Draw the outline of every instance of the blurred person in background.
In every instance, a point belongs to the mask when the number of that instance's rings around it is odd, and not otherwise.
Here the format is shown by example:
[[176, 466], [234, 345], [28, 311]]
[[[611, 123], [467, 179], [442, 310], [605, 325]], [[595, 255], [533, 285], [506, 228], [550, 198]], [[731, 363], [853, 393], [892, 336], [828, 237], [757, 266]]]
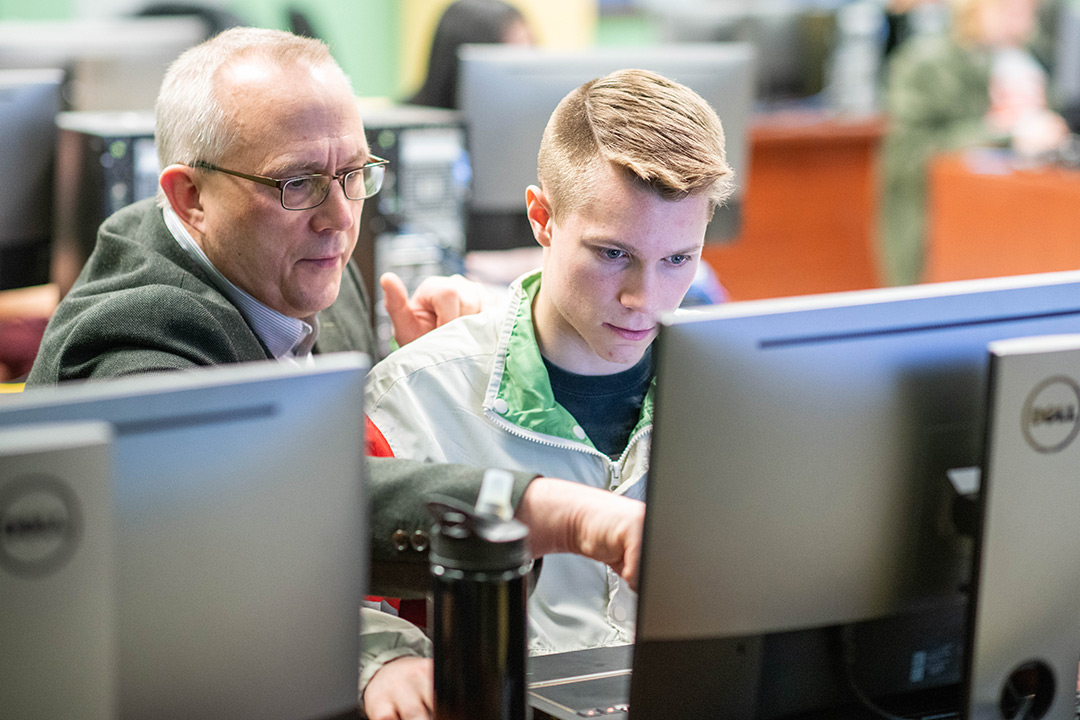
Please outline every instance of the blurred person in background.
[[1022, 156], [1032, 157], [1055, 150], [1066, 138], [1069, 132], [1062, 118], [1047, 107], [1047, 74], [1026, 47], [1035, 29], [1038, 0], [947, 0], [951, 14], [948, 33], [913, 37], [898, 48], [890, 62], [886, 83], [886, 101], [889, 124], [883, 147], [882, 254], [886, 278], [893, 286], [920, 281], [924, 255], [926, 178], [930, 159], [938, 153], [976, 145], [1006, 146]]
[[884, 54], [887, 58], [896, 49], [912, 36], [939, 31], [943, 28], [945, 20], [945, 10], [943, 0], [884, 0], [884, 10], [886, 15], [887, 29], [884, 50]]
[[458, 49], [461, 45], [475, 43], [532, 45], [534, 41], [532, 33], [524, 17], [517, 8], [500, 0], [458, 0], [447, 7], [439, 21], [434, 34], [428, 61], [427, 75], [420, 89], [407, 102], [411, 104], [451, 109], [457, 108]]

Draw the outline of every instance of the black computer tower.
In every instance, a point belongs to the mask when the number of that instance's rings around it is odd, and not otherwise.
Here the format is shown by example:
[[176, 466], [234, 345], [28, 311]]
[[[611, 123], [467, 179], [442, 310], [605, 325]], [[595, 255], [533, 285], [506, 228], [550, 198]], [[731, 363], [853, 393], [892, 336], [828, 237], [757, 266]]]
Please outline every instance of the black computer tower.
[[391, 327], [383, 309], [377, 279], [383, 272], [394, 271], [402, 278], [410, 292], [427, 276], [462, 272], [465, 246], [465, 200], [468, 189], [470, 167], [465, 148], [465, 134], [459, 114], [453, 111], [413, 106], [362, 108], [368, 142], [373, 154], [388, 159], [390, 163], [383, 189], [365, 203], [358, 245], [354, 256], [374, 298], [373, 318], [383, 353], [390, 349]]
[[154, 138], [154, 118], [152, 112], [67, 112], [58, 114], [57, 123], [58, 128], [51, 278], [64, 294], [70, 288], [94, 246], [99, 225], [112, 213], [138, 200], [155, 195], [158, 184], [159, 166]]

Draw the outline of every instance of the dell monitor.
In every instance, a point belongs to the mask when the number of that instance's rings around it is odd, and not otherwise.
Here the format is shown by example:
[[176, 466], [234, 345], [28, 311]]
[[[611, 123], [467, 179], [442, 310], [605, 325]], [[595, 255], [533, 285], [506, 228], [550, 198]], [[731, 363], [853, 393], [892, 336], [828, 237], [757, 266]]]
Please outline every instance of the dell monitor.
[[498, 250], [535, 245], [525, 212], [525, 188], [537, 182], [537, 157], [544, 129], [553, 110], [567, 93], [585, 82], [626, 67], [650, 70], [686, 85], [703, 97], [716, 110], [724, 128], [727, 160], [735, 172], [736, 191], [723, 207], [718, 208], [706, 233], [706, 242], [733, 239], [740, 227], [740, 211], [748, 174], [748, 133], [753, 100], [754, 54], [750, 45], [736, 43], [706, 43], [695, 45], [666, 45], [642, 47], [604, 47], [567, 51], [505, 45], [466, 45], [459, 49], [458, 105], [465, 123], [472, 172], [465, 248], [469, 250]]
[[77, 717], [81, 720], [113, 720], [115, 713], [114, 639], [110, 505], [109, 499], [111, 428], [104, 422], [30, 424], [13, 428], [0, 428], [0, 607], [5, 608], [0, 617], [0, 697], [5, 717], [27, 718]]
[[[347, 353], [317, 357], [311, 367], [265, 362], [33, 388], [0, 404], [0, 431], [50, 423], [101, 421], [111, 427], [110, 533], [113, 550], [112, 619], [115, 624], [115, 703], [118, 718], [226, 718], [315, 720], [356, 710], [359, 658], [359, 612], [367, 577], [367, 514], [363, 481], [362, 396], [367, 357]], [[20, 624], [50, 621], [59, 611], [41, 617], [26, 603]], [[0, 537], [0, 549], [18, 548], [18, 538]], [[9, 567], [0, 562], [0, 583], [7, 583]], [[87, 613], [89, 606], [72, 604], [70, 613]], [[83, 517], [100, 517], [101, 507]], [[86, 587], [101, 580], [88, 575]]]
[[1080, 328], [1080, 272], [1069, 272], [727, 304], [665, 320], [657, 341], [657, 395], [630, 706], [633, 718], [676, 717], [684, 713], [727, 718], [777, 718], [853, 705], [875, 705], [900, 715], [921, 705], [959, 710], [975, 529], [963, 520], [970, 506], [955, 479], [983, 461], [989, 342], [1006, 338], [1073, 332]]
[[1077, 713], [1077, 676], [1080, 663], [1080, 644], [1073, 629], [1080, 614], [1080, 525], [1075, 521], [1080, 495], [1076, 469], [1080, 461], [1080, 334], [1015, 338], [990, 343], [986, 453], [981, 470], [978, 534], [967, 647], [966, 719], [997, 718], [1075, 720]]

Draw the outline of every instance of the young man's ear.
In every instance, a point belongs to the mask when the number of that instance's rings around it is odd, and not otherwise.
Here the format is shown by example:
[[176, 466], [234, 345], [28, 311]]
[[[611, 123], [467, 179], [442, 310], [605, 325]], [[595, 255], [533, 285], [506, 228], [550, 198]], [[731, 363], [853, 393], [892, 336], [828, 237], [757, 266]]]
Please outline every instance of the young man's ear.
[[195, 179], [195, 170], [187, 165], [175, 164], [167, 167], [160, 173], [159, 182], [166, 197], [177, 216], [188, 225], [201, 232], [204, 219], [204, 213], [201, 202], [200, 191]]
[[535, 185], [530, 185], [526, 191], [527, 216], [535, 238], [542, 247], [549, 247], [551, 239], [552, 216], [549, 202], [543, 190]]

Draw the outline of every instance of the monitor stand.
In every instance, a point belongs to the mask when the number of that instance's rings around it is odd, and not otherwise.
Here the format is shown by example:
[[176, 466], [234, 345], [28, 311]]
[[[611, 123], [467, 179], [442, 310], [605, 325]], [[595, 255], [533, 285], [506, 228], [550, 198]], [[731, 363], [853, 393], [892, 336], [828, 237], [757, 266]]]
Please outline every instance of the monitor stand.
[[980, 496], [981, 520], [976, 549], [968, 640], [965, 719], [972, 720], [1074, 720], [1075, 713], [1077, 673], [1080, 656], [1080, 471], [1080, 335], [1014, 339], [990, 344], [990, 360], [987, 437]]

